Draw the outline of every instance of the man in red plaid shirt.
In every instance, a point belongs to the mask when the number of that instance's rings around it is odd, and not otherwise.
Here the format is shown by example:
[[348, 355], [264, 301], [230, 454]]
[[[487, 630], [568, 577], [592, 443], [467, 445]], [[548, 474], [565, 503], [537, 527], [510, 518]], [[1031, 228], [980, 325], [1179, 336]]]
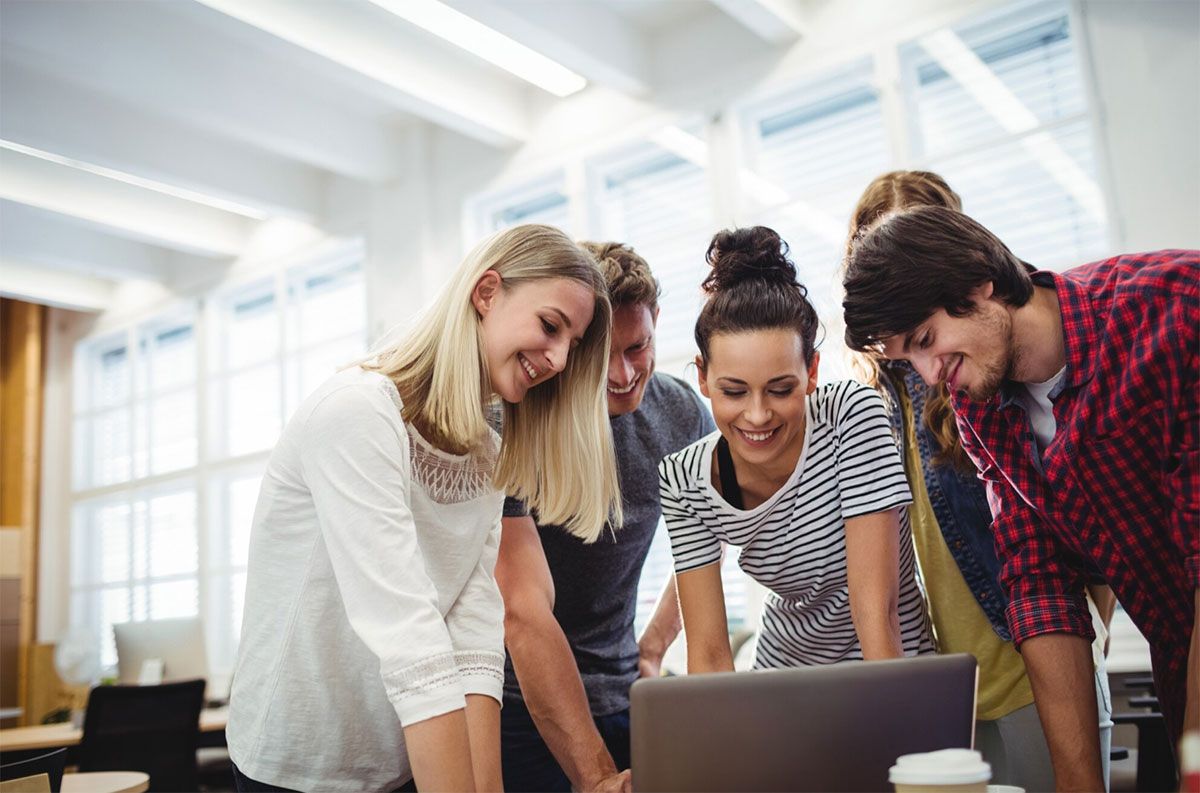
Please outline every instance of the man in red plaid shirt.
[[1027, 667], [1060, 789], [1103, 790], [1090, 642], [1094, 634], [1083, 594], [1085, 583], [1107, 583], [1150, 643], [1158, 698], [1173, 738], [1200, 725], [1200, 632], [1196, 623], [1200, 605], [1200, 251], [1170, 251], [1122, 256], [1057, 273], [1036, 271], [1015, 257], [1000, 240], [967, 216], [940, 207], [922, 207], [884, 217], [855, 241], [847, 260], [844, 307], [849, 347], [909, 361], [929, 384], [944, 382], [953, 394], [962, 441], [988, 486], [1002, 581], [1009, 594], [1008, 621]]

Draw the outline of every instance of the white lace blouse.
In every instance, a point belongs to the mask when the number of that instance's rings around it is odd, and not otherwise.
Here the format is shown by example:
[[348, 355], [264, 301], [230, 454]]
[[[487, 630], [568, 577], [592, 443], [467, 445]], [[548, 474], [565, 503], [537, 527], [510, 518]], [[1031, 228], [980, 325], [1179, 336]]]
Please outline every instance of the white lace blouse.
[[466, 694], [477, 693], [500, 699], [503, 676], [503, 605], [493, 574], [498, 547], [502, 496], [490, 484], [500, 441], [493, 433], [487, 449], [467, 455], [449, 455], [434, 448], [401, 419], [401, 400], [391, 380], [354, 367], [337, 374], [304, 402], [285, 430], [266, 467], [251, 533], [242, 635], [231, 695], [228, 740], [231, 757], [246, 777], [296, 790], [392, 790], [412, 778], [401, 727], [464, 707]]

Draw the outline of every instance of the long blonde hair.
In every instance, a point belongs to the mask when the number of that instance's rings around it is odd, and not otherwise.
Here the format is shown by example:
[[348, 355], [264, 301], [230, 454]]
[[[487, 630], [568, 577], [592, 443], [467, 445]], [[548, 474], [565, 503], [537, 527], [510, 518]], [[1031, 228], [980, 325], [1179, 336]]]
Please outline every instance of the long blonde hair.
[[[910, 171], [901, 170], [886, 173], [874, 179], [868, 186], [859, 200], [852, 216], [847, 243], [847, 253], [858, 234], [889, 212], [919, 206], [939, 206], [961, 212], [961, 199], [938, 174], [926, 171]], [[972, 470], [973, 466], [962, 447], [948, 393], [944, 384], [929, 388], [922, 419], [936, 439], [940, 448], [933, 460], [938, 464], [949, 463], [961, 470]], [[878, 357], [871, 353], [859, 353], [854, 356], [854, 365], [871, 386], [878, 387], [881, 374]]]
[[480, 277], [490, 269], [500, 275], [502, 290], [540, 279], [567, 278], [585, 285], [594, 295], [594, 315], [577, 347], [568, 356], [564, 370], [555, 377], [530, 389], [519, 404], [503, 403], [503, 430], [500, 454], [494, 478], [495, 487], [526, 502], [544, 522], [560, 525], [587, 543], [598, 538], [606, 522], [618, 527], [622, 521], [620, 494], [608, 418], [605, 386], [611, 324], [611, 309], [603, 277], [592, 256], [555, 227], [540, 225], [523, 225], [501, 231], [480, 243], [467, 257], [437, 299], [400, 341], [377, 353], [363, 366], [392, 378], [404, 399], [403, 417], [451, 448], [478, 448], [489, 432], [484, 408], [493, 398], [483, 346], [482, 324], [470, 297]]

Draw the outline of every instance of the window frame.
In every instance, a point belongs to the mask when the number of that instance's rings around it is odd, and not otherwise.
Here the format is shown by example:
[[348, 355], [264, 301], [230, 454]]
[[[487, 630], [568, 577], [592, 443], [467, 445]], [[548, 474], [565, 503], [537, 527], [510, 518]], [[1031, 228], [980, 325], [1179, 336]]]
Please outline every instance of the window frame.
[[[280, 432], [284, 426], [287, 378], [284, 374], [291, 361], [302, 362], [307, 352], [360, 334], [362, 355], [368, 348], [366, 253], [362, 238], [352, 238], [276, 265], [274, 269], [248, 270], [200, 296], [172, 302], [115, 327], [84, 336], [75, 343], [73, 363], [71, 478], [64, 512], [67, 543], [65, 630], [73, 629], [77, 598], [91, 598], [85, 612], [104, 620], [101, 591], [123, 588], [130, 592], [130, 616], [134, 616], [135, 589], [177, 580], [196, 580], [196, 613], [205, 623], [210, 680], [219, 689], [229, 681], [238, 637], [219, 635], [238, 622], [235, 614], [214, 618], [214, 585], [245, 575], [245, 565], [214, 561], [212, 544], [233, 535], [227, 525], [218, 531], [212, 522], [222, 520], [221, 505], [229, 482], [263, 471], [274, 444], [233, 455], [210, 438], [217, 425], [214, 402], [231, 375], [271, 365], [280, 373]], [[128, 504], [129, 544], [132, 549], [135, 504], [167, 491], [193, 494], [196, 565], [194, 573], [135, 577], [132, 562], [124, 584], [78, 579], [79, 554], [99, 549], [94, 521], [99, 509], [112, 504]], [[155, 474], [148, 465], [144, 476], [135, 476], [133, 457], [136, 452], [134, 421], [138, 402], [191, 390], [195, 397], [197, 451], [194, 465]], [[287, 312], [304, 301], [294, 300], [289, 288], [296, 280], [345, 269], [354, 270], [355, 287], [361, 292], [361, 325], [349, 333], [307, 344], [288, 345]], [[278, 348], [260, 360], [228, 368], [222, 356], [226, 327], [221, 313], [233, 296], [259, 288], [268, 283], [280, 332]], [[184, 311], [189, 312], [195, 347], [195, 370], [189, 381], [156, 391], [150, 379], [145, 393], [138, 394], [137, 377], [142, 337], [152, 329], [175, 323]], [[90, 478], [94, 461], [92, 431], [81, 435], [76, 426], [118, 409], [130, 412], [130, 476], [98, 485]], [[129, 357], [126, 392], [120, 401], [96, 407], [90, 403], [95, 386], [95, 350], [120, 346], [123, 341]], [[97, 636], [103, 653], [112, 636]], [[79, 531], [88, 532], [88, 540], [80, 548]], [[81, 514], [86, 514], [87, 526], [80, 526]]]

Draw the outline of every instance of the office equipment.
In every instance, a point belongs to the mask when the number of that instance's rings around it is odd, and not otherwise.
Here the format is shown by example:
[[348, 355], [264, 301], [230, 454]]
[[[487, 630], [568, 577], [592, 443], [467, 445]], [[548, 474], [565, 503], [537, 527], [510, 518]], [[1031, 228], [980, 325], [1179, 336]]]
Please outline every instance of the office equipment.
[[202, 622], [197, 618], [174, 619], [123, 623], [113, 625], [118, 661], [118, 679], [123, 684], [150, 683], [197, 679], [207, 680], [208, 670]]
[[972, 748], [978, 665], [972, 655], [958, 654], [791, 669], [727, 673], [640, 680], [631, 689], [632, 784], [635, 791], [875, 791], [889, 789], [888, 770], [900, 755], [949, 748]]
[[92, 689], [88, 702], [82, 737], [78, 749], [79, 771], [140, 771], [149, 775], [150, 790], [159, 791], [196, 790], [196, 753], [199, 736], [199, 719], [203, 702], [204, 680], [192, 680], [152, 686], [100, 686]]

